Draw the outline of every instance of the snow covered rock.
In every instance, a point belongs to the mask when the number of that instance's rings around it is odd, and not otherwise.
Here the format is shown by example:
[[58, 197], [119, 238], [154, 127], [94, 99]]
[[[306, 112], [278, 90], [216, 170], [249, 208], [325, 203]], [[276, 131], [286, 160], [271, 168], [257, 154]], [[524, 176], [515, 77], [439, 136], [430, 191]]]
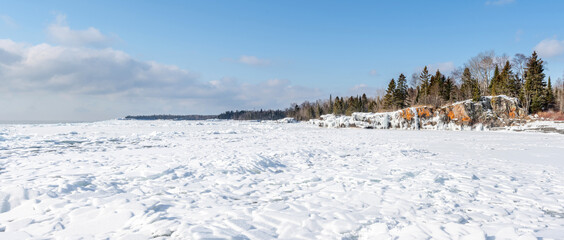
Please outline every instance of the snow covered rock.
[[392, 112], [376, 113], [354, 113], [350, 116], [337, 116], [330, 114], [321, 116], [320, 120], [311, 120], [310, 123], [323, 127], [331, 127], [335, 128], [350, 127], [385, 129], [445, 129], [452, 130], [473, 129], [480, 130], [501, 127], [512, 126], [523, 123], [527, 116], [518, 99], [502, 95], [483, 97], [478, 101], [467, 100], [436, 108], [425, 106], [412, 107]]
[[291, 117], [287, 117], [287, 118], [280, 119], [275, 121], [277, 123], [297, 123], [297, 119], [296, 121], [295, 119]]

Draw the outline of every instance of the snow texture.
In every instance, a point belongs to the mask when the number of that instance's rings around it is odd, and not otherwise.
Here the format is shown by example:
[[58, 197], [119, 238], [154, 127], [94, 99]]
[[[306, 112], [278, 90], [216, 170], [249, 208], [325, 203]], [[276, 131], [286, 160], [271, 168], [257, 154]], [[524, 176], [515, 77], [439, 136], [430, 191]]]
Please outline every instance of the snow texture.
[[[303, 123], [289, 124], [273, 122], [217, 121], [124, 121], [115, 120], [92, 123], [30, 125], [0, 125], [0, 239], [170, 239], [273, 239], [494, 239], [564, 239], [564, 229], [564, 135], [531, 132], [491, 131], [416, 131], [344, 129], [326, 129]], [[383, 115], [372, 115], [385, 121], [394, 124], [394, 120]]]

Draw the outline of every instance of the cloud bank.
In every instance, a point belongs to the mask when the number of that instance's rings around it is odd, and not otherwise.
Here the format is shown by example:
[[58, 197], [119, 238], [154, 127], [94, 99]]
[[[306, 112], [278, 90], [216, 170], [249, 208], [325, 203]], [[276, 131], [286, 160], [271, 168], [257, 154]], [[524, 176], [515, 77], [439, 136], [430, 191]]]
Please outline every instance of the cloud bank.
[[[6, 39], [0, 39], [0, 79], [3, 79], [0, 91], [6, 99], [3, 108], [12, 111], [3, 116], [9, 116], [20, 111], [33, 111], [17, 106], [10, 106], [6, 101], [28, 102], [30, 96], [43, 96], [48, 99], [48, 104], [36, 103], [31, 108], [47, 108], [56, 111], [66, 111], [58, 108], [69, 104], [55, 101], [60, 96], [66, 96], [59, 101], [76, 101], [72, 108], [60, 115], [68, 116], [87, 113], [92, 109], [104, 109], [110, 107], [112, 116], [122, 116], [126, 114], [151, 113], [216, 113], [231, 109], [250, 109], [287, 107], [291, 102], [298, 102], [310, 97], [322, 96], [318, 90], [292, 85], [290, 81], [281, 79], [273, 79], [255, 84], [241, 82], [233, 78], [225, 78], [207, 82], [201, 80], [200, 74], [174, 66], [136, 59], [124, 52], [109, 48], [94, 48], [79, 46], [41, 44], [29, 45]], [[89, 102], [90, 106], [79, 104], [82, 102]], [[42, 118], [39, 116], [30, 116], [30, 119]], [[89, 45], [92, 41], [84, 41], [84, 45]]]
[[554, 38], [550, 39], [547, 39], [543, 40], [534, 47], [534, 49], [539, 55], [540, 56], [544, 58], [548, 58], [558, 56], [564, 54], [564, 41], [561, 41]]

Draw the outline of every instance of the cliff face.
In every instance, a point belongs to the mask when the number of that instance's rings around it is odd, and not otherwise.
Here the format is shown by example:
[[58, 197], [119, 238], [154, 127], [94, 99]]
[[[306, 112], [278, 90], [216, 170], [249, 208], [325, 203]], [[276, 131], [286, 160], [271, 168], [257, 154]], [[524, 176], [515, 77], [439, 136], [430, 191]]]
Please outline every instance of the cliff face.
[[310, 120], [311, 123], [324, 127], [353, 127], [387, 129], [391, 128], [398, 129], [450, 129], [454, 130], [471, 129], [481, 130], [498, 127], [512, 126], [524, 122], [527, 115], [520, 105], [518, 99], [501, 95], [499, 96], [493, 96], [483, 97], [478, 101], [467, 100], [436, 108], [425, 106], [408, 108], [392, 112], [378, 113], [354, 113], [350, 116], [323, 115], [320, 120]]

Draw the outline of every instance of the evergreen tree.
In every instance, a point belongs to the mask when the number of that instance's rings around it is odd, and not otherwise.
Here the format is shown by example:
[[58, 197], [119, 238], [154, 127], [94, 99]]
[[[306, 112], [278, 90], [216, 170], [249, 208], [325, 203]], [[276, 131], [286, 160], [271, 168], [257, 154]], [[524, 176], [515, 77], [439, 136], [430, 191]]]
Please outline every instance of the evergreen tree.
[[517, 77], [512, 71], [512, 67], [509, 61], [506, 61], [506, 62], [500, 74], [501, 84], [502, 84], [500, 88], [502, 89], [501, 95], [502, 94], [507, 95], [513, 97], [518, 97], [519, 95], [520, 85], [520, 81]]
[[359, 111], [366, 112], [368, 111], [368, 102], [369, 102], [367, 97], [365, 93], [363, 93], [361, 100], [361, 108], [363, 108]]
[[442, 103], [441, 100], [443, 98], [444, 94], [444, 82], [446, 81], [445, 76], [441, 74], [439, 70], [438, 69], [435, 75], [431, 77], [430, 82], [429, 91], [429, 95], [433, 100], [431, 104], [438, 106]]
[[472, 91], [472, 100], [475, 101], [479, 101], [481, 97], [481, 94], [479, 84], [477, 80], [476, 79], [472, 79], [471, 87]]
[[329, 102], [329, 110], [330, 112], [333, 111], [334, 106], [333, 105], [332, 95], [330, 93]]
[[451, 78], [447, 78], [443, 85], [442, 94], [443, 100], [446, 101], [450, 101], [452, 96], [452, 92], [454, 88], [454, 84]]
[[395, 91], [394, 92], [394, 98], [395, 106], [398, 108], [404, 108], [406, 105], [407, 94], [408, 94], [407, 90], [407, 86], [406, 77], [402, 74], [400, 74]]
[[546, 100], [547, 108], [550, 109], [554, 108], [554, 107], [556, 103], [554, 93], [552, 88], [551, 79], [549, 76], [548, 80], [546, 92], [545, 97], [546, 95]]
[[546, 97], [544, 96], [546, 92], [545, 87], [546, 85], [544, 81], [545, 74], [543, 73], [544, 71], [543, 61], [538, 56], [536, 52], [533, 52], [532, 56], [529, 59], [526, 66], [527, 69], [525, 73], [525, 85], [524, 92], [526, 104], [530, 113], [535, 113], [542, 110], [546, 108]]
[[425, 66], [421, 73], [419, 77], [420, 81], [420, 89], [421, 95], [425, 104], [427, 103], [427, 96], [429, 95], [430, 91], [430, 78], [431, 76], [428, 71], [427, 66]]
[[319, 118], [320, 116], [324, 114], [323, 110], [319, 101], [318, 101], [316, 105], [316, 107], [315, 118]]
[[384, 105], [386, 108], [390, 108], [393, 107], [396, 84], [394, 79], [393, 78], [390, 82], [386, 91], [386, 95], [384, 97]]
[[341, 101], [338, 96], [334, 98], [336, 99], [335, 100], [333, 104], [333, 114], [337, 115], [341, 114], [342, 110], [341, 109]]
[[494, 74], [490, 82], [489, 91], [490, 89], [490, 94], [493, 96], [500, 94], [501, 90], [500, 88], [502, 84], [501, 85], [501, 80], [498, 66], [496, 65], [494, 72]]
[[463, 99], [465, 99], [472, 98], [473, 94], [473, 81], [471, 73], [469, 69], [470, 68], [465, 67], [464, 71], [461, 78], [462, 80], [461, 89], [461, 95]]

